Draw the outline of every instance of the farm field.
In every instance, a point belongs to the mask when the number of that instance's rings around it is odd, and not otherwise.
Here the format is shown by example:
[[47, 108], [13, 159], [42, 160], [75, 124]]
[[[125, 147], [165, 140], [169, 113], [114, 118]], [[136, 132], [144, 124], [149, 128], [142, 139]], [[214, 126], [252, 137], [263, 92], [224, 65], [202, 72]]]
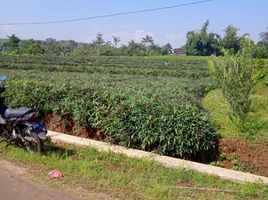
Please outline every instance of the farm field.
[[[219, 116], [218, 101], [223, 107], [220, 111], [226, 111], [223, 115], [228, 117], [228, 110], [225, 102], [216, 88], [216, 83], [208, 69], [207, 58], [189, 57], [92, 57], [85, 58], [71, 57], [21, 56], [0, 55], [0, 71], [9, 77], [9, 82], [12, 86], [6, 93], [8, 104], [12, 107], [25, 106], [34, 107], [45, 117], [48, 124], [51, 129], [65, 132], [70, 134], [102, 140], [134, 148], [152, 151], [162, 154], [204, 162], [214, 161], [214, 164], [226, 167], [255, 173], [267, 176], [267, 169], [263, 170], [261, 165], [247, 166], [240, 161], [236, 152], [232, 152], [228, 155], [221, 155], [218, 148], [227, 154], [229, 149], [223, 149], [230, 144], [240, 144], [247, 147], [243, 155], [257, 147], [251, 147], [251, 138], [245, 140], [230, 126], [230, 122], [223, 117]], [[264, 119], [264, 127], [260, 128], [261, 136], [258, 140], [263, 140], [264, 143], [256, 148], [266, 146], [267, 136]], [[254, 98], [256, 103], [262, 102], [266, 95], [257, 96], [258, 92], [267, 90], [262, 84]], [[254, 110], [264, 110], [261, 116], [265, 116], [265, 105], [255, 104], [260, 107]], [[252, 161], [254, 154], [252, 158], [246, 157], [247, 163]], [[223, 162], [218, 162], [217, 159], [223, 159]], [[223, 137], [218, 144], [219, 137]]]
[[47, 115], [52, 113], [66, 120], [68, 124], [72, 118], [77, 126], [84, 127], [88, 130], [97, 129], [103, 134], [106, 140], [130, 147], [159, 152], [168, 155], [205, 160], [213, 155], [205, 152], [212, 152], [216, 147], [216, 133], [208, 120], [207, 114], [201, 109], [200, 99], [215, 86], [214, 82], [207, 69], [207, 64], [205, 60], [174, 59], [157, 57], [153, 58], [104, 57], [78, 58], [23, 57], [1, 56], [0, 61], [1, 71], [9, 76], [10, 82], [13, 87], [8, 92], [7, 101], [11, 107], [24, 106], [34, 107], [43, 114]]

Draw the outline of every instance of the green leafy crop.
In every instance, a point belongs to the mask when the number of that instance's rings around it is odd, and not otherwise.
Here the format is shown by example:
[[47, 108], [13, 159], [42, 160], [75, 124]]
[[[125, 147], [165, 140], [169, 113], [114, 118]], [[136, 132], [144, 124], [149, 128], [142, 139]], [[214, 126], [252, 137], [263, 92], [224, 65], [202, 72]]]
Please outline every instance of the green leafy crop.
[[211, 156], [217, 145], [217, 135], [209, 121], [206, 112], [201, 108], [200, 99], [216, 85], [209, 75], [206, 60], [197, 60], [166, 58], [155, 58], [99, 57], [82, 58], [38, 57], [18, 57], [1, 55], [0, 60], [0, 69], [10, 77], [11, 88], [6, 93], [8, 105], [12, 107], [25, 106], [33, 107], [43, 114], [54, 113], [60, 116], [71, 116], [78, 127], [92, 126], [104, 132], [108, 141], [121, 144], [129, 147], [158, 152], [167, 155], [204, 160]]

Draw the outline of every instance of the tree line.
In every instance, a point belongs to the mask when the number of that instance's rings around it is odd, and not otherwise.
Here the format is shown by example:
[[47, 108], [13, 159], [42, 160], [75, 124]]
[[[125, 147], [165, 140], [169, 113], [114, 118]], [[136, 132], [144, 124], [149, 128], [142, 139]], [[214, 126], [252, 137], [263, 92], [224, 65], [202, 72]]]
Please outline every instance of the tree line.
[[249, 40], [252, 44], [253, 48], [253, 57], [258, 58], [268, 58], [268, 31], [266, 32], [260, 33], [261, 40], [255, 44], [253, 40], [250, 39], [249, 34], [243, 34], [242, 36], [238, 36], [239, 29], [237, 27], [230, 25], [224, 30], [224, 36], [222, 37], [216, 33], [208, 32], [209, 21], [206, 21], [203, 26], [199, 31], [191, 31], [187, 33], [187, 39], [186, 44], [182, 48], [184, 52], [188, 55], [203, 56], [217, 55], [222, 55], [227, 50], [231, 54], [235, 54], [241, 50], [243, 45], [242, 44], [245, 39]]
[[95, 56], [139, 56], [162, 55], [168, 55], [172, 53], [172, 46], [168, 43], [163, 46], [156, 44], [151, 36], [147, 35], [143, 38], [141, 42], [137, 42], [133, 40], [129, 41], [128, 44], [119, 47], [120, 37], [116, 36], [112, 36], [113, 41], [105, 41], [102, 33], [97, 33], [95, 39], [89, 43], [77, 42], [73, 40], [57, 40], [53, 38], [48, 38], [44, 40], [32, 40], [34, 39], [23, 40], [19, 38], [14, 34], [9, 36], [5, 39], [0, 39], [0, 52], [4, 53], [13, 54], [23, 54], [38, 55], [42, 54], [51, 55], [71, 55], [84, 56], [88, 55]]
[[[163, 55], [169, 55], [175, 52], [182, 54], [198, 56], [223, 55], [224, 49], [229, 51], [230, 53], [235, 54], [241, 49], [241, 43], [245, 38], [249, 39], [249, 34], [243, 34], [242, 36], [238, 36], [239, 29], [237, 27], [230, 25], [224, 30], [224, 36], [222, 37], [216, 33], [208, 32], [209, 21], [207, 20], [199, 31], [189, 31], [187, 34], [186, 44], [178, 49], [173, 49], [170, 43], [162, 46], [155, 43], [153, 38], [147, 34], [140, 43], [132, 40], [126, 44], [119, 46], [120, 41], [120, 37], [116, 36], [112, 36], [112, 41], [105, 41], [102, 33], [97, 33], [95, 39], [88, 43], [77, 42], [73, 40], [57, 40], [53, 38], [48, 38], [44, 40], [40, 40], [28, 39], [26, 40], [18, 38], [15, 34], [9, 36], [5, 39], [0, 39], [0, 52], [10, 54], [17, 54], [38, 55], [42, 54], [51, 55], [57, 55], [98, 56], [140, 56]], [[267, 31], [260, 34], [261, 40], [255, 44], [253, 40], [250, 40], [254, 46], [253, 57], [258, 58], [268, 58], [268, 31]]]

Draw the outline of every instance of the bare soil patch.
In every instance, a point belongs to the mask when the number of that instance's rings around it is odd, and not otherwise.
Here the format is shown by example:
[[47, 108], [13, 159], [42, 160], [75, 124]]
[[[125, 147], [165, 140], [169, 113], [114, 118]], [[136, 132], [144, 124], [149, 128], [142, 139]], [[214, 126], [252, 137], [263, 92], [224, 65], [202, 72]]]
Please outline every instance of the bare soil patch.
[[58, 132], [62, 132], [66, 134], [72, 135], [84, 138], [90, 138], [96, 140], [103, 140], [106, 138], [105, 137], [104, 133], [93, 127], [89, 126], [82, 128], [75, 126], [75, 123], [71, 116], [65, 116], [61, 118], [60, 118], [54, 114], [51, 114], [47, 116], [44, 119], [48, 128], [49, 129]]
[[232, 138], [223, 138], [219, 140], [219, 152], [222, 153], [226, 154], [227, 158], [226, 160], [220, 162], [220, 166], [231, 169], [236, 169], [248, 172], [265, 176], [268, 176], [268, 142], [266, 141], [255, 144], [250, 143], [246, 141]]

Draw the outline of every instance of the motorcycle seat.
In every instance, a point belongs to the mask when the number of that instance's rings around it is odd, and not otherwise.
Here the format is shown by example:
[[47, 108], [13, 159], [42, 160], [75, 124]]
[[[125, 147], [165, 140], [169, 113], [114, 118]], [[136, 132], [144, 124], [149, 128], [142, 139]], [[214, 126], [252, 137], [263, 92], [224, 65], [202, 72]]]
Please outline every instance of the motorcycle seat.
[[5, 114], [4, 112], [4, 117], [5, 119], [16, 118], [20, 118], [29, 113], [33, 111], [33, 109], [31, 108], [27, 108], [21, 107], [23, 108], [13, 109], [6, 109]]

